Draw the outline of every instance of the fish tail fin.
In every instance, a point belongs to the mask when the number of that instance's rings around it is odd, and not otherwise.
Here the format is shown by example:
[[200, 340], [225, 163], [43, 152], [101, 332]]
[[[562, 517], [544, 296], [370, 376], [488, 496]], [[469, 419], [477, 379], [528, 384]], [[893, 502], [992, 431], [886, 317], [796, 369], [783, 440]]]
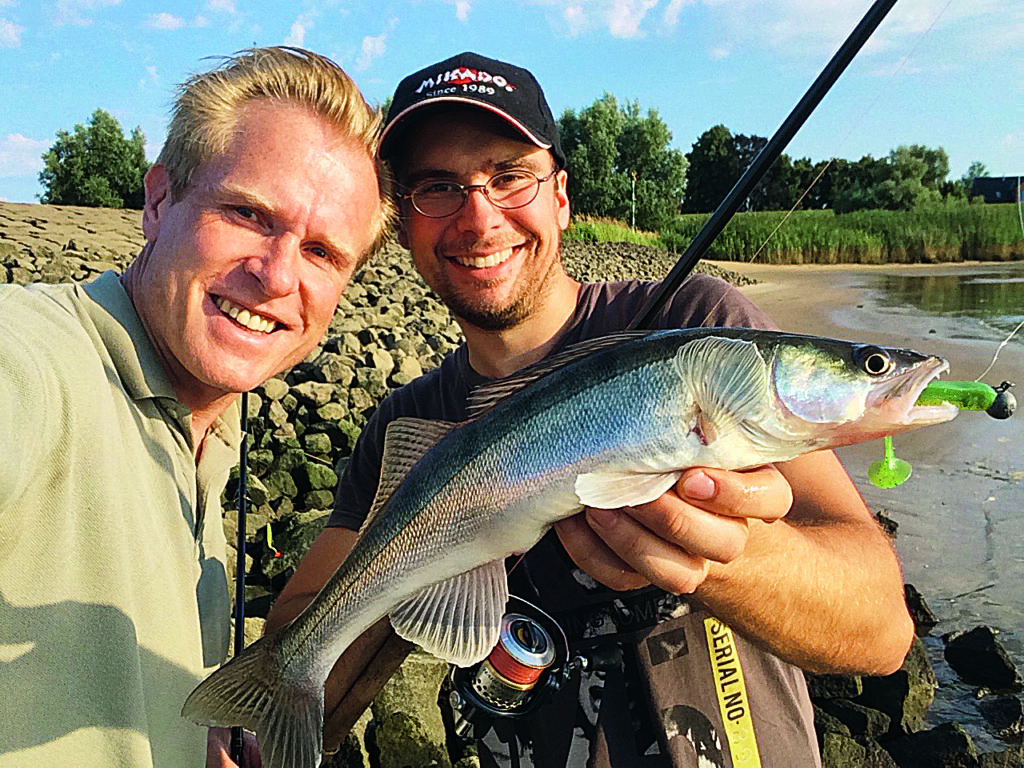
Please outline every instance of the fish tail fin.
[[323, 721], [323, 683], [309, 680], [289, 681], [282, 676], [274, 652], [274, 637], [260, 639], [211, 675], [192, 691], [182, 708], [182, 715], [200, 724], [211, 726], [242, 726], [256, 732], [263, 764], [267, 768], [317, 768], [321, 761]]

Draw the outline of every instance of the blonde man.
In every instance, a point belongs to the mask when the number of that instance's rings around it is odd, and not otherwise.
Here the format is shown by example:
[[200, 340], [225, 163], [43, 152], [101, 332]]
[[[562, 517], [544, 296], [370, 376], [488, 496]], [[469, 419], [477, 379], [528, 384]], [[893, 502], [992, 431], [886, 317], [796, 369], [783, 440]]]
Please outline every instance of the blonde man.
[[186, 766], [230, 764], [220, 741], [179, 717], [188, 691], [224, 658], [228, 646], [229, 604], [219, 498], [239, 444], [237, 396], [304, 358], [320, 341], [350, 276], [383, 241], [392, 214], [388, 191], [379, 182], [374, 159], [379, 121], [346, 74], [327, 59], [295, 48], [246, 50], [180, 87], [166, 144], [145, 180], [144, 247], [122, 277], [109, 272], [88, 285], [0, 286], [0, 575], [0, 676], [6, 687], [0, 712], [0, 766]]

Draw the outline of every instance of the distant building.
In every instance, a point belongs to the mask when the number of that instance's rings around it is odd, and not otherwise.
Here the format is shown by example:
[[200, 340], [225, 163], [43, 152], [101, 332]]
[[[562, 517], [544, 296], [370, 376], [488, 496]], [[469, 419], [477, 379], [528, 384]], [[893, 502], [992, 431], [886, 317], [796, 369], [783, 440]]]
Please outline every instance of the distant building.
[[1018, 176], [1010, 176], [1008, 177], [978, 177], [973, 180], [969, 197], [972, 199], [979, 196], [984, 198], [984, 203], [996, 203], [1019, 202], [1024, 194], [1024, 177]]

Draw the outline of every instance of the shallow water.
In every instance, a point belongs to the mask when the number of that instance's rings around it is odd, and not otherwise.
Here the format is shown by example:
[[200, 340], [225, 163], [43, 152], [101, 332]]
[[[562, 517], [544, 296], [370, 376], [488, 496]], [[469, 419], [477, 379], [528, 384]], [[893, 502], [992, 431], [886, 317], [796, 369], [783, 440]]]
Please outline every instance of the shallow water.
[[[933, 724], [955, 720], [967, 727], [980, 751], [1004, 749], [980, 713], [974, 690], [960, 681], [943, 660], [941, 634], [985, 624], [1000, 630], [1002, 642], [1018, 667], [1024, 667], [1024, 413], [1000, 423], [981, 414], [962, 414], [951, 424], [927, 428], [936, 439], [925, 439], [915, 454], [914, 442], [903, 437], [902, 447], [914, 467], [914, 477], [905, 487], [888, 492], [873, 488], [866, 480], [866, 466], [880, 449], [872, 444], [841, 449], [840, 454], [871, 507], [892, 517], [900, 525], [896, 541], [908, 581], [918, 587], [941, 622], [925, 642], [941, 685], [929, 717]], [[906, 337], [909, 345], [925, 351], [939, 340], [971, 340], [989, 361], [999, 346], [1024, 318], [1024, 262], [845, 275], [852, 287], [863, 289], [861, 305], [836, 311], [863, 326], [865, 317], [873, 317], [872, 325]], [[1024, 329], [1009, 341], [985, 382], [995, 385], [1004, 379], [1016, 380], [1016, 398], [1024, 405]], [[982, 374], [976, 363], [950, 356], [951, 374], [945, 378], [972, 379]], [[896, 437], [896, 452], [901, 455], [901, 437]]]
[[[873, 275], [867, 278], [866, 285], [872, 289], [875, 301], [880, 310], [900, 314], [922, 314], [957, 320], [958, 332], [970, 338], [1001, 341], [1024, 320], [1024, 261], [974, 267], [968, 272], [956, 267], [922, 274], [901, 273]], [[1013, 343], [1024, 344], [1024, 333], [1019, 333], [1012, 339]]]

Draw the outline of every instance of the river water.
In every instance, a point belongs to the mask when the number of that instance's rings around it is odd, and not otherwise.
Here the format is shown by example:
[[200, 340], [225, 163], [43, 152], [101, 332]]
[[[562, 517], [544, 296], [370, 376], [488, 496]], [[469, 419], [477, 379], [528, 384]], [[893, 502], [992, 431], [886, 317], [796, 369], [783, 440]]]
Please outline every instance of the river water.
[[[866, 468], [881, 450], [875, 443], [843, 449], [839, 452], [872, 509], [883, 511], [900, 525], [896, 541], [908, 582], [918, 587], [941, 622], [925, 641], [941, 685], [931, 714], [934, 723], [956, 720], [966, 726], [981, 751], [1003, 749], [979, 711], [974, 690], [961, 682], [942, 660], [942, 634], [984, 624], [1000, 630], [1002, 642], [1019, 668], [1024, 669], [1024, 386], [1024, 328], [1001, 348], [997, 363], [982, 380], [995, 386], [1007, 378], [1019, 384], [1015, 391], [1023, 409], [1013, 418], [1000, 422], [978, 413], [961, 413], [954, 422], [896, 437], [896, 452], [914, 465], [914, 475], [904, 488], [883, 492], [867, 483]], [[867, 327], [864, 317], [874, 318], [873, 326], [894, 336], [913, 340], [908, 346], [946, 356], [952, 365], [948, 379], [973, 379], [981, 375], [1003, 341], [1024, 319], [1024, 262], [856, 273], [842, 277], [862, 296], [857, 306], [837, 309], [833, 316], [847, 327]]]

